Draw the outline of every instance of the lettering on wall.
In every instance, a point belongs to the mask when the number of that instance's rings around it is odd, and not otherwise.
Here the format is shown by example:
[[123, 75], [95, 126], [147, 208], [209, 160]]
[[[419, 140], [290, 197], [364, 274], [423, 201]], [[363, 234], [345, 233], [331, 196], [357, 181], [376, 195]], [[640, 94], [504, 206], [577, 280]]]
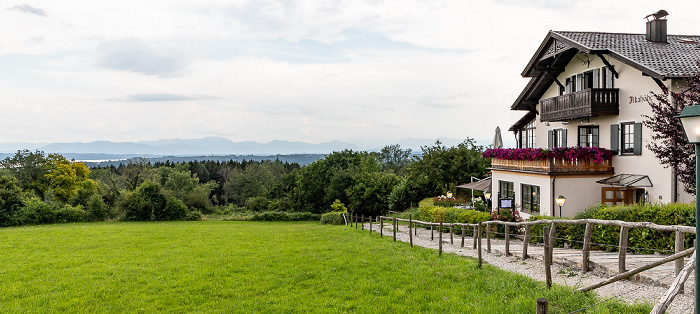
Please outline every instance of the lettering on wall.
[[652, 98], [648, 95], [644, 95], [640, 96], [629, 96], [629, 104], [644, 102], [649, 102], [651, 99]]

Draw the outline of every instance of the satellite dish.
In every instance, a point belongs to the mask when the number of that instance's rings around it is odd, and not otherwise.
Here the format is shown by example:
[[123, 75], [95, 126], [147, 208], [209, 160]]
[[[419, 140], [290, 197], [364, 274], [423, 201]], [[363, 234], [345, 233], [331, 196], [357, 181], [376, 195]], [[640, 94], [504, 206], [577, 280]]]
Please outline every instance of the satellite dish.
[[646, 16], [645, 19], [650, 19], [648, 18], [654, 16], [654, 19], [660, 19], [665, 17], [669, 15], [669, 13], [665, 10], [660, 10], [658, 11], [653, 13]]

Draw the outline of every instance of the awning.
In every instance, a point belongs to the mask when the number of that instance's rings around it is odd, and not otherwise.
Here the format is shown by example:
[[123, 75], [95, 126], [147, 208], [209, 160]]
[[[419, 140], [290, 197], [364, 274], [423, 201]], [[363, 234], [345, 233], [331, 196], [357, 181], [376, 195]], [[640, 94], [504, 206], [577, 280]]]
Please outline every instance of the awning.
[[491, 189], [491, 177], [489, 177], [479, 181], [456, 186], [457, 188], [474, 189], [472, 190], [490, 191]]
[[630, 187], [650, 187], [654, 186], [647, 175], [623, 174], [619, 174], [608, 178], [597, 181], [597, 183], [606, 184], [613, 186]]

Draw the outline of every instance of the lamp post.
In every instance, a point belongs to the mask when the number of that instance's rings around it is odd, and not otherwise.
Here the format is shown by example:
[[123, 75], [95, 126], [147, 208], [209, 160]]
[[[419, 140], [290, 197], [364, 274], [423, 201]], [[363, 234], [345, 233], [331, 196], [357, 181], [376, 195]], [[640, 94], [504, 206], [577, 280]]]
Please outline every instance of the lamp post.
[[555, 199], [556, 204], [559, 206], [560, 212], [560, 217], [562, 217], [562, 207], [564, 204], [566, 200], [566, 198], [564, 196], [560, 195]]
[[[700, 173], [698, 167], [700, 167], [700, 158], [698, 157], [700, 154], [700, 105], [696, 104], [684, 108], [679, 116], [675, 116], [680, 119], [680, 120], [689, 143], [695, 145], [696, 157], [696, 217], [700, 217], [700, 194], [698, 194], [698, 184], [700, 181]], [[695, 292], [695, 313], [700, 314], [700, 308], [698, 304], [700, 300], [700, 294]], [[696, 274], [695, 279], [695, 287], [700, 287], [700, 278]], [[697, 273], [700, 268], [700, 259], [696, 259], [696, 263], [695, 268]], [[700, 234], [700, 224], [698, 224], [696, 219], [696, 234]], [[697, 241], [696, 243], [696, 249], [697, 247]]]
[[451, 199], [453, 195], [451, 191], [448, 191], [446, 194], [447, 198], [450, 199]]

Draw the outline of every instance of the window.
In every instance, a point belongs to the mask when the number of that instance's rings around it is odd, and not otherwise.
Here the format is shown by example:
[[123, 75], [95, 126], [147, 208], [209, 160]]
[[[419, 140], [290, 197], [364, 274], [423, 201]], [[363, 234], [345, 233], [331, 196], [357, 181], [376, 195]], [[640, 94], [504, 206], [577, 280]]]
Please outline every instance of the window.
[[621, 123], [621, 154], [634, 154], [634, 123]]
[[626, 122], [624, 123], [611, 125], [611, 149], [615, 155], [619, 151], [621, 155], [642, 155], [642, 123]]
[[598, 88], [599, 86], [599, 77], [600, 69], [592, 69], [594, 70], [587, 71], [583, 73], [583, 89]]
[[602, 75], [602, 88], [614, 88], [613, 80], [614, 76], [613, 71], [612, 73], [611, 67], [605, 67], [603, 68]]
[[571, 93], [573, 89], [572, 86], [572, 78], [566, 78], [565, 88], [565, 92], [566, 94]]
[[519, 148], [536, 148], [535, 143], [536, 137], [535, 133], [536, 129], [535, 124], [535, 120], [533, 120], [525, 126], [521, 131], [521, 147]]
[[499, 179], [499, 197], [502, 199], [513, 199], [515, 194], [514, 191], [514, 184], [513, 182], [505, 181], [500, 181]]
[[567, 130], [565, 129], [554, 129], [549, 131], [548, 132], [548, 148], [550, 149], [556, 147], [566, 147], [567, 145]]
[[578, 130], [579, 136], [578, 146], [585, 147], [599, 147], [599, 130], [598, 126], [579, 126]]
[[523, 211], [532, 213], [536, 213], [540, 211], [540, 187], [533, 185], [522, 184], [521, 187], [522, 194], [522, 198], [521, 202]]

